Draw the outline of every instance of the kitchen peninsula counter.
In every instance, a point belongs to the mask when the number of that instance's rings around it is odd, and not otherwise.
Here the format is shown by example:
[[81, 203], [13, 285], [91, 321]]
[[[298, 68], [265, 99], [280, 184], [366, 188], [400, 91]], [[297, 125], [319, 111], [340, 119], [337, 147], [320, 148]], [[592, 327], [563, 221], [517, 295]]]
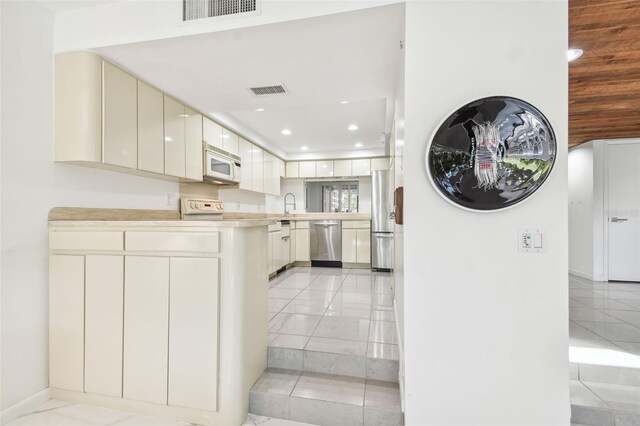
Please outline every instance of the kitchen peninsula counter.
[[57, 208], [49, 214], [50, 382], [52, 398], [75, 403], [90, 404], [208, 426], [242, 424], [248, 412], [250, 388], [266, 369], [268, 277], [267, 243], [268, 225], [278, 223], [275, 219], [202, 221], [181, 221], [176, 211]]

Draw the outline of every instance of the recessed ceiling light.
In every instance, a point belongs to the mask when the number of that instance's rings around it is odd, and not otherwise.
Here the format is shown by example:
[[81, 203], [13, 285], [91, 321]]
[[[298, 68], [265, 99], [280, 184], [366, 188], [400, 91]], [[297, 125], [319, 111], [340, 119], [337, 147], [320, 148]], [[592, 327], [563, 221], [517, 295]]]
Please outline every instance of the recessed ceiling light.
[[347, 104], [351, 102], [347, 100], [342, 100], [344, 101], [340, 101], [340, 104]]
[[353, 131], [355, 131], [359, 129], [359, 127], [355, 124], [351, 124], [348, 126], [348, 130]]
[[302, 151], [307, 151], [310, 149], [306, 146], [301, 146], [300, 149]]
[[355, 146], [357, 148], [361, 148], [365, 146], [361, 143], [356, 143]]
[[262, 112], [266, 110], [263, 108], [256, 108], [255, 111], [258, 112]]
[[570, 62], [578, 58], [583, 55], [583, 49], [573, 48], [567, 51], [567, 58], [569, 62]]
[[287, 136], [292, 134], [291, 130], [284, 128], [281, 132], [282, 135], [287, 135]]

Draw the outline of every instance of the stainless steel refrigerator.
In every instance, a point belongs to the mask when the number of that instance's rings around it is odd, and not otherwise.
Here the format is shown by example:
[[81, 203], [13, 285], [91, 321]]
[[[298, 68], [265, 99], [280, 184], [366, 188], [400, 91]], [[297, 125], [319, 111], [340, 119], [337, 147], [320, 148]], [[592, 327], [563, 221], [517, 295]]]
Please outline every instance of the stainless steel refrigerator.
[[375, 270], [391, 270], [393, 266], [393, 241], [394, 221], [392, 220], [393, 204], [393, 189], [391, 183], [391, 178], [390, 171], [372, 171], [372, 196], [371, 200], [372, 204], [371, 217], [372, 217], [371, 230], [371, 267]]

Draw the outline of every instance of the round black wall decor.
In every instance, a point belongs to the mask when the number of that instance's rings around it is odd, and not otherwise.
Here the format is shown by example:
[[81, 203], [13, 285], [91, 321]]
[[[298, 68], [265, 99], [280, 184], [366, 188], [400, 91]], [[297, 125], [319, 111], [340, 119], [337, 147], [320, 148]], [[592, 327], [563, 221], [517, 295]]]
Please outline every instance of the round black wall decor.
[[510, 97], [496, 96], [476, 100], [460, 108], [443, 121], [435, 133], [427, 150], [426, 163], [429, 176], [433, 184], [445, 199], [463, 208], [484, 211], [503, 209], [514, 205], [528, 197], [542, 185], [552, 169], [556, 155], [556, 139], [551, 125], [540, 111], [525, 101]]

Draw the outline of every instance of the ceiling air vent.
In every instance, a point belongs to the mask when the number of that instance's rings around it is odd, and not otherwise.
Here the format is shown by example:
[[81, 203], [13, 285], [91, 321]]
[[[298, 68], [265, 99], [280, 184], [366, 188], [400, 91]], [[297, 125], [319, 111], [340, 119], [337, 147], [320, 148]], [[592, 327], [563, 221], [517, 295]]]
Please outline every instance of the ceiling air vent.
[[245, 13], [257, 11], [258, 0], [183, 0], [183, 20], [187, 21], [222, 16]]
[[272, 95], [286, 94], [287, 92], [284, 86], [280, 85], [273, 85], [269, 86], [254, 87], [250, 88], [253, 94], [257, 96]]

